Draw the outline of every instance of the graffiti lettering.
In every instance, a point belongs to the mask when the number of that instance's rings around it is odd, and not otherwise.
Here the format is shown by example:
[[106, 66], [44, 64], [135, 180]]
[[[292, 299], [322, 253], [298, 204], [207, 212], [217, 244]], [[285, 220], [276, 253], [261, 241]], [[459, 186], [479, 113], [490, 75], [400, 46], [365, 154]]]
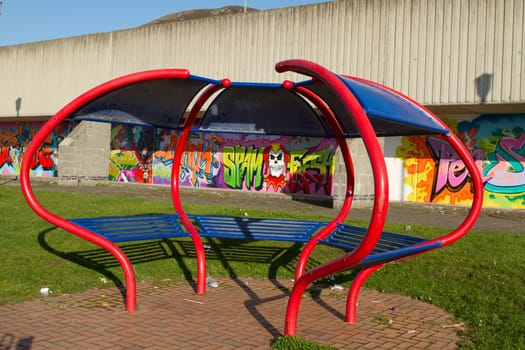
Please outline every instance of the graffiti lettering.
[[[10, 122], [6, 123], [0, 123], [0, 173], [10, 175], [19, 174], [21, 162], [28, 141], [35, 135], [42, 126], [44, 122], [39, 122], [15, 123]], [[70, 131], [76, 124], [72, 122], [64, 122], [56, 127], [54, 131], [46, 137], [40, 150], [36, 152], [30, 163], [30, 167], [34, 176], [57, 176], [56, 165], [58, 159], [57, 148], [60, 141], [64, 139]]]
[[332, 180], [331, 178], [333, 162], [333, 155], [328, 147], [313, 153], [304, 150], [292, 151], [290, 155], [289, 171], [291, 176], [289, 187], [290, 193], [298, 193], [302, 192], [306, 194], [316, 194], [320, 189], [324, 189], [324, 193], [328, 194], [332, 194]]
[[[257, 191], [289, 192], [289, 182], [291, 174], [288, 170], [289, 152], [286, 146], [293, 142], [293, 148], [298, 149], [296, 159], [297, 164], [290, 167], [295, 174], [293, 188], [300, 192], [316, 194], [330, 194], [332, 186], [331, 181], [333, 173], [333, 148], [336, 142], [328, 139], [314, 139], [298, 140], [288, 136], [273, 136], [196, 133], [192, 133], [186, 143], [180, 164], [180, 186], [211, 187]], [[143, 149], [134, 145], [147, 145], [147, 150], [154, 149], [152, 165], [152, 181], [157, 184], [170, 184], [171, 172], [177, 143], [180, 142], [178, 132], [160, 129], [153, 135], [136, 130], [131, 132], [129, 127], [112, 128], [112, 153], [110, 167], [110, 179], [124, 181], [133, 181], [133, 174], [139, 166], [139, 151]], [[129, 151], [136, 156], [128, 159], [123, 154]]]
[[9, 147], [0, 147], [0, 167], [2, 167], [6, 164], [10, 165], [11, 164], [10, 149]]
[[[191, 134], [188, 141], [185, 146], [181, 161], [180, 178], [183, 181], [187, 181], [192, 187], [198, 187], [203, 184], [213, 184], [221, 162], [217, 159], [223, 140], [216, 136], [211, 136], [209, 141], [204, 140], [199, 134]], [[158, 151], [154, 152], [156, 161], [164, 167], [171, 167], [175, 154], [175, 150], [178, 140], [178, 135], [174, 133], [166, 137], [169, 137], [169, 141], [162, 151]], [[159, 172], [159, 168], [155, 171]]]
[[180, 176], [181, 180], [188, 179], [193, 187], [198, 187], [200, 183], [210, 184], [214, 182], [214, 179], [218, 171], [220, 164], [216, 157], [216, 155], [222, 142], [218, 137], [212, 137], [209, 148], [205, 142], [191, 143], [187, 144], [181, 163]]
[[[494, 152], [490, 153], [487, 157], [491, 164], [484, 169], [483, 181], [487, 190], [498, 193], [513, 193], [525, 191], [525, 133], [518, 138], [504, 137], [500, 139], [495, 148]], [[457, 160], [458, 156], [448, 144], [436, 138], [430, 137], [426, 140], [430, 146], [430, 149], [438, 163], [433, 193], [435, 195], [448, 188], [452, 191], [459, 189], [464, 186], [469, 176], [462, 161]], [[472, 155], [479, 169], [483, 171], [483, 154], [482, 150], [477, 149], [472, 151]]]
[[261, 172], [263, 161], [263, 156], [264, 148], [256, 148], [252, 146], [248, 147], [237, 145], [239, 146], [223, 146], [224, 183], [232, 189], [242, 189], [244, 184], [247, 189], [260, 189], [263, 183], [263, 177]]
[[175, 145], [176, 147], [178, 137], [176, 133], [173, 133], [170, 137], [170, 141], [169, 141], [165, 151], [156, 151], [154, 154], [156, 158], [165, 165], [171, 165], [172, 163], [175, 152]]
[[488, 154], [490, 164], [485, 170], [486, 175], [490, 177], [486, 187], [490, 191], [498, 193], [508, 193], [525, 192], [525, 134], [522, 134], [519, 138], [503, 137], [499, 140], [494, 153]]
[[[452, 147], [446, 142], [440, 139], [433, 137], [428, 137], [427, 142], [435, 160], [438, 162], [432, 194], [434, 196], [440, 193], [446, 188], [452, 191], [456, 191], [462, 188], [467, 182], [470, 177], [464, 163], [460, 160], [458, 160], [459, 157]], [[483, 150], [473, 150], [471, 153], [480, 172], [483, 166]], [[487, 182], [491, 177], [484, 177], [482, 182]]]
[[55, 164], [52, 155], [53, 157], [54, 150], [49, 148], [42, 148], [40, 151], [36, 152], [31, 162], [30, 167], [33, 170], [37, 169], [40, 165], [41, 166], [43, 170], [53, 170]]

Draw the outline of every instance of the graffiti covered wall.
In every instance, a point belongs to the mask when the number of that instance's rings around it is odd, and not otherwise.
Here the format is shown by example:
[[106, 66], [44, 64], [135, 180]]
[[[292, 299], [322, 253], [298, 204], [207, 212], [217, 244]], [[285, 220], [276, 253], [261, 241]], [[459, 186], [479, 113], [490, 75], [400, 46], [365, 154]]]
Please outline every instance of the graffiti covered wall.
[[[179, 181], [182, 186], [219, 188], [258, 191], [294, 193], [320, 195], [331, 195], [334, 170], [334, 156], [337, 145], [335, 141], [329, 139], [276, 136], [244, 135], [204, 133], [195, 133], [190, 135], [182, 158]], [[179, 132], [169, 130], [117, 125], [112, 128], [112, 147], [110, 163], [110, 180], [164, 184], [170, 184], [171, 169]]]
[[[454, 130], [467, 146], [482, 172], [485, 192], [484, 197], [484, 206], [507, 208], [525, 208], [525, 114], [513, 114], [511, 115], [480, 115], [471, 120], [456, 120], [444, 118], [445, 122]], [[405, 182], [413, 190], [403, 199], [411, 201], [451, 204], [469, 204], [472, 198], [469, 177], [462, 162], [458, 160], [452, 149], [441, 139], [434, 136], [424, 137], [401, 137], [401, 144], [396, 151], [396, 156], [404, 159], [405, 175]]]
[[[45, 122], [0, 122], [0, 174], [5, 175], [18, 175], [20, 172], [20, 168], [24, 151], [28, 143], [42, 126]], [[50, 177], [57, 176], [58, 151], [58, 145], [69, 133], [74, 128], [74, 123], [70, 122], [64, 122], [56, 128], [44, 142], [40, 150], [36, 153], [34, 158], [31, 163], [31, 175], [35, 176]]]

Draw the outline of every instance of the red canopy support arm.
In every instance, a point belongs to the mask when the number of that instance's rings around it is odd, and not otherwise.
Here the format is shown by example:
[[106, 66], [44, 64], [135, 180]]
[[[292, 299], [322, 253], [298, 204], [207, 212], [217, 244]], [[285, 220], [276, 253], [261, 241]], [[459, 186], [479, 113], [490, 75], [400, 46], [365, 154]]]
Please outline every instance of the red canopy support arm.
[[206, 266], [205, 253], [201, 237], [183, 209], [180, 197], [180, 180], [180, 165], [186, 142], [191, 132], [191, 128], [201, 109], [204, 104], [214, 93], [223, 88], [230, 86], [230, 81], [226, 79], [221, 81], [221, 85], [209, 85], [201, 94], [192, 108], [185, 121], [183, 129], [177, 141], [172, 168], [171, 187], [172, 199], [174, 207], [183, 225], [188, 231], [193, 242], [196, 254], [197, 264], [197, 294], [204, 294], [206, 290]]
[[[335, 218], [318, 233], [311, 238], [302, 249], [296, 266], [295, 277], [297, 281], [303, 274], [306, 268], [309, 257], [316, 246], [319, 240], [323, 239], [330, 235], [337, 226], [338, 223], [342, 223], [347, 216], [350, 209], [353, 198], [354, 184], [354, 170], [350, 150], [346, 141], [343, 136], [343, 131], [335, 116], [329, 106], [317, 95], [313, 91], [301, 86], [297, 86], [293, 89], [304, 96], [314, 104], [318, 108], [325, 119], [328, 123], [335, 135], [344, 160], [346, 172], [346, 188], [344, 201], [339, 213]], [[293, 84], [287, 81], [282, 85], [288, 88], [292, 88]]]
[[285, 324], [285, 335], [295, 335], [298, 312], [302, 296], [309, 284], [318, 279], [348, 268], [364, 259], [372, 251], [380, 236], [386, 219], [388, 204], [388, 181], [385, 160], [379, 142], [365, 112], [355, 97], [337, 76], [323, 67], [312, 62], [301, 60], [290, 60], [276, 63], [277, 72], [293, 71], [314, 77], [326, 85], [343, 104], [354, 121], [361, 135], [371, 163], [374, 179], [374, 203], [371, 222], [363, 240], [356, 249], [340, 258], [308, 271], [297, 280], [291, 293], [287, 308]]
[[163, 78], [189, 78], [189, 71], [178, 69], [166, 69], [136, 73], [109, 81], [86, 92], [69, 103], [50, 119], [44, 125], [33, 138], [25, 151], [20, 170], [20, 180], [22, 192], [27, 202], [34, 212], [48, 222], [77, 236], [97, 245], [112, 254], [120, 264], [124, 274], [126, 289], [126, 310], [131, 311], [136, 311], [136, 282], [133, 267], [123, 251], [111, 241], [79, 226], [45, 209], [35, 196], [31, 186], [30, 173], [31, 160], [46, 139], [58, 125], [80, 108], [96, 98], [121, 87], [145, 80]]

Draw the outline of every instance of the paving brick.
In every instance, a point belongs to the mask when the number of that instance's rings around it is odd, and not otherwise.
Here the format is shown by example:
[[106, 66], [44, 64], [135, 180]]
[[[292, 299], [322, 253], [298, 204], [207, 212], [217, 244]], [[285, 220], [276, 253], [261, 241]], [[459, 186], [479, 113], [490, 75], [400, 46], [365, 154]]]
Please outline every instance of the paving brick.
[[[147, 283], [138, 283], [138, 311], [131, 313], [125, 312], [121, 294], [115, 289], [96, 289], [73, 295], [53, 296], [17, 304], [1, 305], [0, 339], [5, 343], [12, 342], [11, 348], [28, 341], [32, 350], [63, 349], [114, 349], [131, 350], [176, 348], [193, 349], [269, 349], [273, 341], [283, 332], [288, 291], [292, 286], [290, 281], [275, 281], [244, 278], [239, 280], [219, 279], [219, 288], [210, 289], [206, 296], [195, 295], [194, 290], [188, 283], [176, 283], [167, 286], [157, 287]], [[438, 307], [405, 297], [365, 290], [361, 293], [356, 325], [344, 323], [345, 301], [345, 291], [338, 293], [325, 293], [315, 300], [307, 296], [302, 300], [298, 322], [297, 335], [310, 340], [344, 349], [456, 349], [459, 328], [452, 326], [459, 323]], [[394, 320], [390, 327], [378, 319], [384, 317]], [[396, 305], [395, 313], [389, 309]]]

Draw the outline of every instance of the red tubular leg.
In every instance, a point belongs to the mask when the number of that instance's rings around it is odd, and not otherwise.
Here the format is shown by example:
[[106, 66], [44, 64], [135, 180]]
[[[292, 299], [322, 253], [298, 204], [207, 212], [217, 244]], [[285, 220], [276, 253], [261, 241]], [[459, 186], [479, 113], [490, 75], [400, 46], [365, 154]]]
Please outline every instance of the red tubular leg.
[[46, 122], [33, 138], [25, 151], [20, 171], [20, 180], [22, 192], [27, 202], [34, 212], [48, 222], [94, 244], [108, 251], [117, 259], [124, 273], [126, 288], [126, 309], [133, 312], [136, 308], [136, 282], [133, 267], [123, 251], [112, 242], [63, 218], [47, 210], [39, 203], [32, 190], [30, 178], [30, 163], [34, 155], [54, 128], [80, 108], [96, 98], [118, 88], [138, 82], [151, 79], [174, 78], [187, 79], [190, 71], [178, 69], [162, 69], [136, 73], [109, 81], [86, 92], [72, 101]]
[[357, 275], [352, 283], [348, 294], [346, 308], [346, 322], [351, 323], [355, 323], [356, 319], [357, 303], [360, 290], [362, 286], [369, 277], [376, 271], [385, 265], [382, 264], [363, 269]]
[[285, 323], [284, 336], [295, 336], [296, 332], [298, 313], [302, 297], [308, 285], [313, 281], [307, 277], [308, 274], [303, 276], [297, 281], [296, 281], [293, 288], [288, 301], [285, 319]]
[[112, 242], [62, 218], [45, 209], [37, 199], [32, 190], [30, 178], [30, 164], [33, 157], [47, 135], [51, 133], [54, 128], [60, 121], [52, 120], [45, 124], [42, 128], [35, 136], [25, 152], [20, 171], [20, 180], [22, 192], [27, 202], [34, 212], [48, 222], [56, 226], [72, 233], [86, 240], [95, 244], [111, 253], [120, 264], [124, 274], [126, 289], [126, 310], [131, 311], [136, 311], [136, 281], [133, 268], [129, 260], [121, 249]]
[[[301, 298], [307, 286], [313, 281], [328, 275], [350, 269], [370, 253], [379, 239], [385, 222], [388, 208], [388, 183], [386, 167], [384, 156], [374, 130], [365, 112], [357, 99], [340, 80], [337, 76], [323, 67], [308, 61], [300, 60], [290, 60], [277, 63], [275, 68], [279, 72], [293, 71], [297, 73], [302, 73], [318, 79], [328, 87], [345, 106], [349, 115], [353, 120], [362, 138], [370, 160], [374, 179], [374, 203], [371, 221], [364, 239], [354, 251], [311, 270], [296, 279], [287, 308], [285, 324], [285, 335], [295, 335], [298, 310]], [[348, 176], [349, 164], [345, 158]], [[347, 196], [352, 194], [347, 192]]]

